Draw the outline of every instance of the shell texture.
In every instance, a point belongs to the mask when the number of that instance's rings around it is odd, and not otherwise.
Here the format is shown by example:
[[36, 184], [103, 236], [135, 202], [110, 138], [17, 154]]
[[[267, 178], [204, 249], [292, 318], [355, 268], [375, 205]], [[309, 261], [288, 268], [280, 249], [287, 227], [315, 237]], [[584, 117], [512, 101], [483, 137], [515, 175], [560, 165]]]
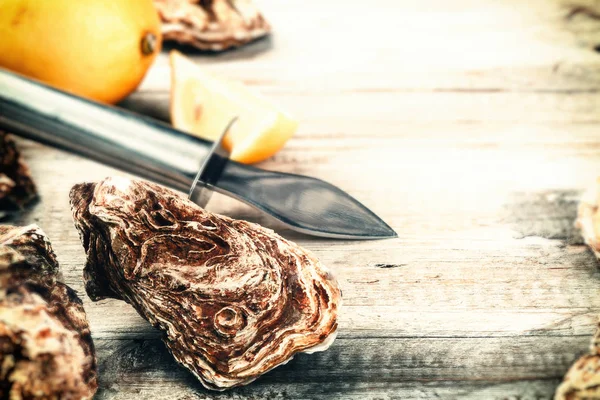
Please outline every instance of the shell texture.
[[174, 41], [184, 44], [190, 45], [202, 50], [219, 51], [242, 45], [268, 34], [271, 28], [254, 4], [249, 0], [153, 0], [162, 20], [162, 32], [164, 41]]
[[55, 255], [47, 238], [40, 228], [34, 225], [19, 227], [1, 225], [0, 230], [0, 399], [91, 399], [97, 389], [95, 352], [88, 324], [81, 300], [72, 289], [58, 281], [59, 270]]
[[74, 186], [70, 195], [75, 224], [79, 231], [88, 257], [84, 272], [87, 293], [94, 300], [110, 297], [122, 299], [134, 306], [140, 314], [163, 333], [163, 339], [175, 359], [198, 377], [206, 388], [221, 390], [249, 383], [262, 374], [292, 358], [298, 352], [323, 350], [333, 341], [337, 327], [337, 316], [341, 301], [341, 292], [333, 276], [315, 257], [295, 244], [258, 225], [210, 213], [177, 193], [153, 183], [122, 178], [108, 178], [98, 183], [87, 183]]
[[29, 169], [23, 161], [14, 141], [10, 135], [0, 131], [0, 218], [4, 218], [13, 212], [22, 209], [34, 201], [37, 197], [36, 188], [30, 176]]

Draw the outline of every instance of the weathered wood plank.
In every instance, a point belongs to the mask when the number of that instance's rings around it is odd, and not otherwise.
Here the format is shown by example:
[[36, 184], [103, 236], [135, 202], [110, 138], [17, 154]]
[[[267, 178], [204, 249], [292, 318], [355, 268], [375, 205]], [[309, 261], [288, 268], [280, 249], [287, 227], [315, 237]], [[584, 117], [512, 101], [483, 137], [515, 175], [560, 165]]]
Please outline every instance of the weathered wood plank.
[[[103, 389], [98, 397], [120, 399], [134, 394], [151, 396], [153, 390], [164, 393], [174, 388], [173, 398], [234, 398], [244, 396], [260, 398], [267, 396], [284, 399], [301, 398], [323, 398], [337, 394], [342, 396], [372, 398], [384, 395], [400, 398], [415, 396], [420, 392], [430, 394], [456, 381], [470, 382], [471, 387], [462, 383], [463, 391], [475, 390], [480, 393], [488, 386], [487, 391], [493, 393], [493, 387], [505, 382], [550, 380], [547, 385], [532, 384], [530, 388], [524, 383], [511, 389], [505, 384], [504, 396], [513, 391], [526, 392], [546, 386], [543, 390], [548, 399], [549, 387], [557, 383], [564, 370], [581, 352], [572, 349], [585, 347], [587, 338], [582, 337], [566, 339], [517, 337], [490, 340], [469, 338], [457, 339], [367, 339], [353, 340], [341, 339], [327, 352], [310, 355], [299, 355], [289, 363], [268, 373], [251, 386], [220, 394], [211, 393], [203, 389], [191, 374], [175, 364], [160, 340], [101, 340], [98, 344], [98, 351], [104, 361], [99, 366]], [[539, 350], [533, 355], [532, 348]]]
[[[351, 133], [360, 127], [362, 134], [370, 133], [382, 135], [383, 128], [387, 128], [387, 135], [401, 134], [415, 123], [414, 115], [421, 115], [417, 121], [436, 123], [450, 123], [472, 124], [487, 122], [503, 124], [512, 123], [534, 124], [547, 123], [597, 123], [599, 119], [596, 111], [600, 104], [599, 95], [595, 92], [586, 92], [570, 94], [547, 92], [512, 92], [480, 93], [473, 97], [469, 93], [439, 92], [434, 93], [426, 92], [397, 93], [392, 92], [365, 93], [358, 96], [340, 91], [319, 92], [315, 94], [326, 107], [315, 107], [314, 98], [301, 92], [293, 92], [291, 87], [284, 92], [274, 92], [263, 89], [263, 93], [300, 118], [302, 125], [298, 133], [315, 131], [321, 133], [326, 129], [335, 127], [335, 132]], [[160, 119], [169, 120], [168, 92], [138, 92], [121, 104], [125, 107], [143, 114], [152, 115]], [[377, 121], [384, 121], [384, 126], [377, 127]], [[352, 129], [348, 129], [350, 125], [360, 124]]]
[[318, 384], [297, 382], [287, 383], [253, 383], [250, 387], [237, 389], [223, 393], [208, 393], [199, 388], [195, 389], [192, 382], [155, 381], [146, 384], [132, 383], [125, 385], [114, 385], [108, 389], [102, 388], [96, 398], [118, 400], [134, 398], [139, 399], [194, 400], [224, 399], [233, 400], [245, 399], [262, 400], [285, 400], [290, 399], [301, 400], [336, 399], [361, 400], [424, 400], [436, 399], [489, 400], [552, 400], [554, 389], [560, 382], [556, 378], [547, 380], [517, 381], [502, 383], [470, 382], [387, 382], [383, 383], [371, 382], [367, 383], [342, 381], [322, 382]]
[[[196, 54], [197, 61], [212, 71], [256, 85], [276, 87], [296, 86], [310, 92], [316, 89], [344, 88], [359, 92], [369, 89], [388, 91], [445, 89], [512, 90], [522, 91], [554, 88], [588, 90], [596, 87], [599, 81], [596, 74], [598, 57], [593, 49], [598, 43], [597, 31], [598, 21], [580, 14], [567, 19], [572, 4], [594, 3], [590, 1], [511, 1], [500, 3], [464, 1], [423, 1], [418, 3], [379, 0], [364, 4], [335, 1], [317, 5], [318, 11], [302, 2], [292, 1], [281, 4], [269, 2], [265, 9], [276, 30], [272, 39], [259, 42], [236, 51], [218, 55]], [[163, 90], [169, 85], [167, 60], [163, 54], [145, 81], [142, 90]]]

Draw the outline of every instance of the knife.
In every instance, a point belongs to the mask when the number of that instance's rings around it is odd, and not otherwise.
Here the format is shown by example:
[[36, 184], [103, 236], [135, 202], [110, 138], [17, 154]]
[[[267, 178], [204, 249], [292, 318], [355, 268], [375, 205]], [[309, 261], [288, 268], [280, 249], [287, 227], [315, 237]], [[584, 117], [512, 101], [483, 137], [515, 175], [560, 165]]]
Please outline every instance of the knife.
[[182, 191], [190, 191], [191, 199], [204, 206], [213, 190], [242, 201], [276, 218], [294, 230], [311, 235], [334, 238], [353, 239], [375, 239], [396, 237], [394, 230], [364, 205], [340, 189], [320, 179], [299, 175], [265, 170], [228, 160], [228, 153], [221, 145], [221, 140], [228, 130], [214, 143], [183, 133], [162, 122], [116, 107], [101, 104], [66, 93], [7, 71], [0, 68], [0, 128], [8, 132], [70, 152]]

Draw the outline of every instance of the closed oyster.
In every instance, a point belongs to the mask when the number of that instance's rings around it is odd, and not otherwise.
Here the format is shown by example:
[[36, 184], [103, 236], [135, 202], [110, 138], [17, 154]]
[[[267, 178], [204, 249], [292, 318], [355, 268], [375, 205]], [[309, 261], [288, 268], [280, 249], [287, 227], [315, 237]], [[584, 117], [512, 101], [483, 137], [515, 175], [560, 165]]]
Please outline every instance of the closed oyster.
[[[582, 356], [571, 367], [565, 376], [563, 381], [556, 391], [555, 400], [600, 399], [600, 327], [599, 325], [590, 347], [590, 353]], [[579, 204], [577, 219], [575, 224], [580, 230], [585, 242], [600, 260], [600, 177], [596, 183], [585, 192]]]
[[163, 332], [163, 340], [176, 360], [191, 371], [208, 389], [221, 390], [249, 383], [265, 372], [289, 360], [296, 352], [324, 350], [331, 344], [335, 336], [341, 293], [333, 277], [313, 256], [293, 243], [258, 225], [210, 213], [172, 191], [152, 183], [118, 178], [109, 178], [98, 183], [87, 183], [74, 186], [70, 194], [75, 223], [87, 254], [84, 276], [88, 294], [94, 300], [110, 297], [122, 299], [133, 305], [142, 316]]
[[596, 256], [596, 257], [600, 259], [600, 182], [600, 176], [596, 183], [585, 192], [579, 204], [577, 220], [576, 221], [576, 225], [580, 230], [585, 242], [592, 250]]
[[23, 227], [0, 226], [0, 399], [91, 399], [97, 388], [95, 354], [89, 328], [81, 301], [69, 287], [57, 281], [58, 264], [47, 237], [36, 225]]
[[22, 160], [14, 141], [10, 136], [0, 130], [0, 218], [5, 217], [8, 213], [22, 209], [37, 198], [36, 188], [30, 176], [29, 170]]
[[583, 356], [573, 364], [565, 376], [564, 380], [558, 388], [555, 395], [555, 400], [587, 400], [600, 399], [600, 326], [599, 326], [593, 339], [590, 348], [590, 353]]
[[266, 35], [270, 32], [270, 27], [262, 15], [250, 0], [153, 0], [162, 20], [162, 34], [165, 41], [171, 40], [184, 44], [191, 45], [203, 50], [220, 51], [233, 47], [239, 46]]

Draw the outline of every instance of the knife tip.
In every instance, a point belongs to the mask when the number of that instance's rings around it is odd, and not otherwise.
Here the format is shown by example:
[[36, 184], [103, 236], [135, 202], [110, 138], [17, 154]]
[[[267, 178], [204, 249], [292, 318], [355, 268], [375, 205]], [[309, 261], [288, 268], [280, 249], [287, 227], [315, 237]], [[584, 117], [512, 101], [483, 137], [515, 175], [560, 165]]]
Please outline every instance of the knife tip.
[[391, 239], [398, 238], [398, 234], [391, 228], [389, 228], [389, 232], [385, 235], [381, 236], [382, 239]]
[[385, 239], [389, 239], [398, 238], [398, 235], [396, 231], [389, 225], [386, 222], [379, 218], [380, 223], [380, 227], [382, 231], [380, 235], [378, 235], [380, 238]]
[[376, 228], [377, 229], [372, 229], [368, 232], [364, 232], [361, 234], [356, 235], [355, 239], [371, 239], [375, 240], [390, 239], [398, 238], [398, 234], [390, 227], [382, 221], [383, 225]]

